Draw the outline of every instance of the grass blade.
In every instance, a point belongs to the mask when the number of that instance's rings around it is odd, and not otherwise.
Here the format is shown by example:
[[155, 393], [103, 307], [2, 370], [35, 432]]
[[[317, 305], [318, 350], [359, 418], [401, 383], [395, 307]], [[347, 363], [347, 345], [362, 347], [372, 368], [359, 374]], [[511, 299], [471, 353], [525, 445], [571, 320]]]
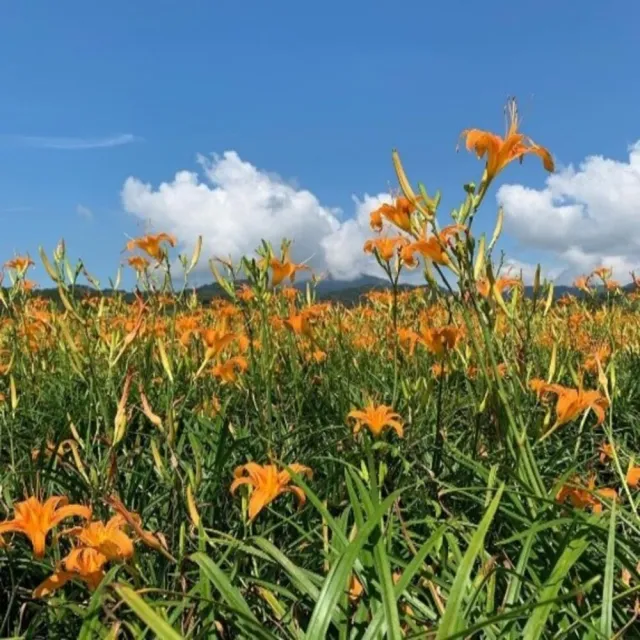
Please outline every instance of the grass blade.
[[602, 634], [608, 638], [611, 638], [613, 633], [612, 617], [613, 603], [612, 599], [613, 595], [615, 561], [616, 533], [616, 505], [614, 500], [612, 505], [607, 547], [607, 553], [604, 577], [601, 618], [600, 619], [600, 630]]
[[459, 627], [461, 622], [459, 616], [466, 593], [469, 580], [476, 558], [483, 546], [484, 540], [499, 504], [504, 490], [503, 483], [497, 491], [471, 540], [470, 544], [464, 556], [456, 573], [453, 584], [450, 590], [444, 614], [437, 633], [436, 640], [443, 640], [454, 633]]
[[151, 629], [160, 640], [184, 640], [184, 637], [176, 631], [148, 604], [130, 587], [126, 585], [120, 584], [113, 587], [119, 596], [138, 617], [142, 621]]
[[588, 540], [584, 538], [572, 538], [566, 547], [554, 567], [550, 575], [538, 596], [538, 602], [545, 602], [545, 604], [537, 608], [529, 619], [523, 633], [523, 639], [528, 640], [536, 640], [542, 636], [549, 616], [556, 602], [556, 597], [562, 585], [563, 580], [573, 566], [588, 546]]

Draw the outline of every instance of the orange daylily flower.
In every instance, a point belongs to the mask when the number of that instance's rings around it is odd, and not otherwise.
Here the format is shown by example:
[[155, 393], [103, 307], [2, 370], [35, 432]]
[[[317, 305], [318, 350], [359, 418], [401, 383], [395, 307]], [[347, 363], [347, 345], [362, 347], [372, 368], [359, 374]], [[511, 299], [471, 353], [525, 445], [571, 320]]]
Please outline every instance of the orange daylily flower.
[[599, 458], [600, 463], [604, 463], [609, 460], [613, 458], [614, 454], [612, 445], [606, 442], [602, 442], [599, 448], [600, 453]]
[[408, 328], [399, 328], [397, 332], [400, 345], [407, 348], [410, 356], [413, 356], [417, 342], [420, 341], [420, 335], [412, 329]]
[[[370, 225], [373, 230], [381, 232], [383, 224], [383, 218], [389, 221], [395, 226], [403, 231], [410, 233], [412, 229], [412, 220], [411, 216], [415, 212], [417, 207], [405, 197], [401, 196], [396, 199], [394, 204], [384, 203], [370, 214]], [[418, 196], [417, 199], [422, 201], [422, 197]]]
[[444, 375], [445, 376], [451, 374], [451, 369], [448, 364], [443, 365], [438, 362], [431, 365], [431, 370], [435, 378], [440, 378]]
[[237, 336], [235, 333], [226, 331], [224, 325], [222, 328], [216, 329], [206, 329], [201, 332], [201, 337], [206, 347], [205, 356], [205, 360], [208, 360], [220, 353], [224, 348], [236, 340]]
[[354, 574], [351, 578], [349, 591], [348, 592], [349, 600], [353, 603], [357, 602], [363, 594], [364, 590], [363, 585]]
[[635, 466], [630, 463], [627, 471], [626, 478], [626, 482], [629, 487], [633, 488], [637, 488], [640, 484], [640, 466]]
[[597, 276], [605, 283], [611, 278], [613, 271], [612, 269], [604, 266], [600, 266], [592, 271], [592, 276]]
[[236, 291], [236, 296], [245, 303], [249, 302], [255, 298], [255, 293], [252, 288], [245, 284]]
[[310, 270], [308, 266], [304, 264], [296, 264], [290, 261], [288, 251], [284, 251], [281, 260], [275, 257], [272, 257], [269, 264], [272, 270], [272, 286], [276, 286], [286, 279], [289, 279], [290, 282], [294, 282], [296, 273], [302, 270]]
[[65, 535], [74, 536], [82, 546], [94, 549], [105, 556], [107, 560], [120, 562], [132, 557], [134, 552], [133, 540], [122, 530], [128, 523], [121, 514], [117, 514], [106, 522], [100, 521], [93, 521], [86, 524], [82, 527], [77, 527], [61, 532]]
[[150, 234], [129, 240], [125, 248], [130, 251], [137, 248], [145, 252], [159, 262], [164, 258], [166, 252], [162, 245], [163, 242], [167, 242], [170, 246], [175, 247], [177, 240], [172, 234], [162, 233]]
[[148, 260], [142, 256], [132, 256], [127, 259], [128, 264], [135, 270], [139, 273], [146, 271], [150, 264]]
[[574, 420], [589, 408], [593, 410], [597, 418], [597, 425], [601, 425], [605, 418], [605, 412], [609, 405], [608, 401], [599, 391], [568, 388], [558, 384], [548, 384], [537, 379], [530, 382], [530, 386], [540, 397], [546, 394], [553, 394], [557, 395], [556, 412], [556, 422], [552, 428], [556, 428]]
[[230, 358], [223, 363], [216, 364], [211, 370], [212, 375], [221, 379], [222, 382], [231, 383], [236, 380], [239, 372], [247, 370], [248, 366], [247, 360], [242, 356], [235, 356]]
[[76, 516], [90, 520], [92, 511], [89, 507], [77, 504], [68, 504], [67, 497], [54, 496], [41, 503], [36, 497], [31, 497], [24, 501], [15, 503], [14, 510], [14, 519], [0, 523], [0, 535], [10, 532], [17, 532], [22, 533], [28, 537], [32, 545], [34, 556], [40, 558], [44, 556], [46, 536], [48, 532], [66, 518]]
[[320, 349], [315, 349], [313, 352], [308, 355], [308, 359], [312, 359], [314, 361], [319, 364], [320, 363], [326, 360], [327, 356], [326, 352]]
[[[262, 465], [252, 462], [236, 467], [234, 471], [234, 479], [230, 488], [232, 496], [239, 486], [247, 484], [251, 487], [251, 492], [248, 509], [249, 521], [253, 520], [259, 513], [263, 509], [280, 495], [284, 493], [294, 493], [301, 507], [305, 502], [306, 497], [302, 489], [296, 486], [291, 486], [292, 477], [287, 469], [279, 469], [275, 464]], [[311, 469], [298, 463], [294, 463], [288, 466], [295, 473], [312, 477]]]
[[606, 343], [601, 345], [590, 355], [584, 361], [583, 367], [586, 371], [594, 373], [598, 371], [598, 363], [603, 368], [611, 354], [611, 347]]
[[[522, 287], [523, 285], [522, 280], [518, 278], [508, 276], [504, 276], [495, 280], [494, 288], [502, 294], [507, 290], [516, 287]], [[491, 293], [491, 285], [489, 279], [484, 277], [478, 279], [476, 282], [476, 288], [479, 294], [484, 298], [488, 298]]]
[[592, 476], [585, 487], [579, 479], [575, 479], [573, 483], [563, 485], [558, 492], [556, 496], [556, 501], [560, 503], [570, 502], [573, 507], [581, 509], [591, 508], [594, 513], [602, 513], [602, 501], [598, 498], [603, 498], [613, 501], [617, 500], [617, 493], [615, 489], [609, 488], [595, 489], [595, 477]]
[[591, 290], [589, 286], [591, 276], [578, 276], [574, 281], [573, 285], [580, 290], [588, 294], [591, 294]]
[[507, 103], [506, 112], [507, 124], [506, 133], [504, 138], [496, 134], [478, 129], [468, 129], [463, 131], [461, 136], [466, 138], [466, 147], [468, 151], [475, 151], [479, 159], [487, 156], [486, 167], [486, 181], [489, 182], [512, 161], [517, 159], [522, 161], [525, 155], [530, 154], [536, 155], [541, 158], [544, 168], [550, 172], [554, 172], [554, 164], [552, 156], [547, 149], [536, 144], [529, 138], [518, 131], [519, 119], [516, 100], [512, 99]]
[[[105, 499], [107, 503], [122, 519], [135, 533], [142, 542], [149, 547], [161, 553], [170, 560], [175, 561], [162, 544], [157, 536], [147, 530], [143, 529], [140, 516], [137, 513], [129, 511], [117, 496], [113, 495]], [[112, 518], [109, 522], [113, 521], [111, 534], [119, 521]], [[126, 546], [120, 538], [120, 540], [123, 545], [123, 550]]]
[[368, 427], [374, 437], [378, 437], [386, 427], [394, 429], [399, 437], [403, 437], [404, 429], [403, 424], [400, 419], [400, 415], [393, 411], [392, 407], [385, 405], [375, 405], [371, 400], [363, 410], [352, 410], [347, 417], [354, 420], [354, 433], [358, 433], [363, 426]]
[[[470, 365], [467, 370], [467, 374], [470, 379], [475, 379], [482, 368]], [[498, 376], [502, 378], [505, 376], [508, 370], [507, 364], [503, 362], [498, 364], [496, 368]], [[488, 366], [487, 371], [488, 375], [493, 378], [495, 373], [493, 367]]]
[[71, 439], [66, 439], [57, 444], [50, 440], [49, 439], [44, 447], [36, 447], [31, 450], [31, 458], [35, 461], [38, 457], [43, 456], [50, 459], [53, 455], [59, 461], [63, 460], [65, 453], [70, 450], [77, 449], [77, 443]]
[[438, 356], [442, 356], [446, 352], [454, 348], [462, 336], [462, 330], [452, 324], [447, 326], [428, 328], [422, 328], [420, 335], [419, 340], [429, 351]]
[[106, 556], [94, 548], [88, 547], [74, 548], [62, 561], [54, 573], [39, 585], [32, 594], [36, 598], [45, 597], [71, 580], [78, 579], [84, 582], [92, 591], [97, 588], [105, 575], [104, 566], [108, 560]]
[[28, 279], [24, 279], [19, 282], [19, 287], [23, 292], [28, 293], [34, 290], [38, 285], [35, 281]]
[[442, 229], [437, 235], [433, 234], [427, 236], [426, 228], [419, 239], [403, 248], [402, 253], [402, 258], [407, 264], [411, 264], [415, 262], [415, 253], [419, 253], [425, 258], [437, 264], [447, 266], [451, 266], [451, 261], [447, 253], [446, 248], [451, 245], [451, 239], [464, 231], [466, 227], [458, 224], [452, 224]]
[[618, 291], [621, 287], [621, 286], [620, 282], [616, 280], [610, 279], [605, 282], [605, 286], [608, 291]]
[[31, 258], [27, 256], [17, 256], [12, 259], [5, 262], [4, 266], [5, 268], [14, 269], [18, 274], [23, 275], [26, 271], [30, 265], [34, 265], [35, 264]]
[[304, 335], [308, 337], [312, 336], [312, 327], [309, 321], [309, 314], [303, 312], [298, 314], [292, 313], [288, 318], [284, 320], [284, 324], [294, 333], [298, 335]]
[[283, 297], [289, 301], [295, 300], [299, 292], [296, 288], [292, 287], [283, 287], [280, 292]]
[[409, 244], [409, 241], [405, 238], [401, 236], [395, 236], [391, 237], [383, 237], [367, 240], [363, 247], [364, 253], [376, 253], [382, 261], [387, 262], [391, 261], [401, 250]]

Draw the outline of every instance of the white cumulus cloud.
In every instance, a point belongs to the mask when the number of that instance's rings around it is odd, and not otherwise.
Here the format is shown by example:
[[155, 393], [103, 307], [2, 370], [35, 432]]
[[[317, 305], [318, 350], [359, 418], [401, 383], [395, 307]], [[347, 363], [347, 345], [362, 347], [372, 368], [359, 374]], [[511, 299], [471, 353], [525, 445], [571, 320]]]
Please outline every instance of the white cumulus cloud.
[[563, 280], [588, 271], [601, 264], [614, 268], [614, 276], [624, 282], [630, 280], [629, 271], [640, 267], [640, 140], [629, 148], [628, 160], [620, 161], [597, 156], [589, 156], [576, 168], [569, 166], [548, 177], [543, 189], [537, 190], [518, 185], [504, 185], [498, 190], [497, 199], [504, 209], [505, 219], [505, 231], [530, 248], [545, 250], [552, 263], [563, 265]]
[[183, 251], [191, 252], [199, 235], [203, 235], [203, 257], [231, 257], [236, 260], [243, 255], [252, 255], [263, 239], [271, 241], [276, 249], [283, 238], [293, 239], [292, 256], [295, 261], [305, 261], [317, 271], [327, 271], [340, 278], [353, 278], [363, 273], [381, 273], [371, 257], [363, 255], [362, 247], [367, 237], [371, 236], [368, 213], [384, 201], [389, 201], [389, 195], [354, 197], [355, 217], [343, 218], [341, 210], [322, 204], [314, 194], [291, 184], [242, 160], [235, 151], [227, 151], [222, 156], [198, 157], [202, 172], [184, 171], [177, 172], [172, 181], [153, 186], [131, 176], [126, 180], [121, 193], [125, 210], [148, 223], [156, 230], [176, 234]]

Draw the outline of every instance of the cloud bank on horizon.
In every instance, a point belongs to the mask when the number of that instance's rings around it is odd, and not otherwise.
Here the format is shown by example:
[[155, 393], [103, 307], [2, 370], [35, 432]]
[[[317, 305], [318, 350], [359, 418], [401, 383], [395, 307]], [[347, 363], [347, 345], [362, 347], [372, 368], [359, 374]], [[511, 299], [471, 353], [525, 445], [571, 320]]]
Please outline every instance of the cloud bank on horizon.
[[[172, 181], [154, 187], [134, 177], [125, 180], [121, 195], [125, 210], [157, 229], [176, 234], [184, 251], [191, 251], [199, 234], [204, 238], [203, 255], [238, 258], [253, 253], [263, 238], [278, 246], [282, 238], [294, 239], [293, 256], [296, 261], [306, 260], [318, 272], [329, 272], [337, 278], [352, 279], [362, 275], [380, 275], [379, 267], [371, 257], [363, 254], [362, 246], [370, 234], [369, 213], [392, 197], [385, 193], [353, 197], [354, 208], [352, 216], [344, 216], [341, 210], [323, 205], [312, 192], [296, 187], [240, 158], [234, 150], [221, 155], [198, 156], [203, 175], [190, 171], [179, 171]], [[515, 184], [502, 185], [495, 196], [505, 212], [505, 232], [525, 246], [541, 252], [543, 266], [550, 265], [546, 272], [547, 277], [565, 283], [601, 264], [613, 267], [615, 277], [624, 282], [631, 280], [628, 272], [640, 266], [640, 146], [640, 140], [629, 149], [628, 161], [619, 161], [597, 156], [589, 156], [576, 168], [569, 166], [547, 177], [544, 188], [538, 190]], [[515, 272], [522, 271], [525, 281], [532, 278], [536, 266], [518, 260], [515, 254], [506, 262]]]
[[182, 248], [190, 252], [199, 234], [203, 236], [203, 255], [238, 258], [253, 254], [263, 239], [271, 241], [276, 249], [283, 238], [293, 239], [292, 255], [296, 261], [305, 261], [318, 272], [327, 271], [337, 278], [351, 279], [363, 274], [379, 274], [379, 267], [362, 252], [362, 246], [371, 233], [369, 226], [369, 213], [383, 202], [391, 202], [389, 194], [365, 195], [361, 199], [354, 197], [354, 216], [345, 219], [340, 210], [323, 205], [313, 193], [289, 184], [274, 174], [259, 170], [233, 151], [227, 151], [221, 156], [197, 157], [203, 173], [179, 171], [171, 182], [161, 184], [156, 188], [133, 177], [127, 179], [122, 190], [122, 199], [125, 210], [150, 223], [155, 229], [173, 233], [179, 240]]
[[578, 274], [587, 273], [601, 264], [614, 269], [614, 277], [623, 282], [630, 281], [629, 271], [640, 268], [640, 140], [629, 148], [628, 161], [619, 161], [594, 155], [583, 160], [577, 168], [569, 166], [547, 177], [544, 188], [538, 190], [519, 185], [504, 185], [498, 190], [497, 199], [504, 209], [506, 232], [529, 248], [541, 250], [549, 256], [563, 279], [570, 279]]

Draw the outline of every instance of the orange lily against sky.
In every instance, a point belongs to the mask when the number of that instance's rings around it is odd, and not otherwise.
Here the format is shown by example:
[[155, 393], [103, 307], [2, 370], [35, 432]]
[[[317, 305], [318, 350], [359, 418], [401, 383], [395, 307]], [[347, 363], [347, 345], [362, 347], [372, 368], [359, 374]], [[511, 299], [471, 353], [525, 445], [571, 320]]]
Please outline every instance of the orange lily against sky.
[[414, 255], [418, 253], [427, 259], [437, 264], [447, 266], [451, 266], [451, 261], [446, 250], [451, 244], [451, 239], [466, 229], [463, 225], [453, 224], [442, 229], [437, 235], [433, 234], [427, 235], [426, 229], [423, 231], [422, 236], [415, 241], [405, 246], [402, 250], [402, 258], [408, 265], [412, 265], [415, 261]]
[[127, 260], [128, 263], [133, 269], [139, 273], [145, 272], [150, 265], [148, 260], [142, 256], [130, 256]]
[[375, 253], [381, 261], [388, 263], [400, 252], [402, 248], [407, 246], [409, 242], [404, 236], [393, 236], [391, 237], [382, 237], [370, 239], [365, 242], [363, 249], [365, 253]]
[[143, 251], [159, 262], [165, 257], [166, 251], [162, 244], [166, 242], [171, 246], [175, 247], [177, 240], [172, 234], [162, 233], [156, 234], [148, 234], [131, 240], [126, 244], [126, 249], [131, 251], [137, 248]]
[[554, 171], [554, 162], [550, 153], [547, 149], [536, 144], [518, 130], [520, 124], [516, 99], [509, 99], [506, 108], [506, 116], [507, 124], [504, 138], [499, 135], [479, 129], [467, 129], [462, 132], [461, 136], [466, 138], [466, 150], [475, 151], [479, 159], [486, 156], [486, 183], [488, 183], [511, 162], [517, 159], [521, 160], [528, 154], [534, 154], [541, 158], [544, 168], [550, 172]]
[[390, 428], [396, 431], [398, 437], [403, 437], [404, 429], [403, 424], [400, 419], [400, 415], [393, 411], [392, 407], [385, 405], [375, 405], [371, 400], [363, 410], [352, 410], [347, 417], [354, 420], [354, 433], [358, 433], [364, 426], [368, 428], [375, 437], [379, 437], [385, 428]]
[[[499, 291], [501, 294], [510, 289], [523, 286], [522, 280], [518, 278], [508, 276], [504, 276], [497, 279], [494, 284], [495, 290]], [[478, 292], [482, 297], [487, 298], [491, 295], [491, 287], [489, 279], [484, 277], [478, 279], [476, 282], [476, 287]]]
[[[254, 519], [262, 510], [280, 495], [286, 493], [293, 493], [297, 498], [300, 505], [305, 504], [306, 496], [301, 488], [290, 484], [292, 477], [287, 469], [279, 469], [275, 464], [261, 465], [253, 462], [249, 462], [236, 468], [234, 472], [234, 479], [230, 488], [232, 496], [240, 485], [249, 485], [251, 489], [248, 511], [250, 521]], [[307, 467], [296, 462], [288, 466], [294, 473], [311, 477], [313, 472]]]
[[[401, 230], [407, 233], [411, 233], [412, 229], [412, 215], [416, 210], [416, 206], [405, 197], [401, 196], [395, 199], [394, 204], [384, 203], [370, 214], [370, 225], [373, 230], [380, 232], [383, 226], [383, 219], [385, 219]], [[422, 200], [422, 196], [418, 196], [418, 199]]]
[[272, 285], [276, 286], [288, 278], [290, 282], [294, 282], [296, 273], [302, 270], [309, 270], [308, 266], [304, 264], [298, 264], [291, 262], [289, 255], [288, 249], [284, 250], [281, 260], [273, 256], [269, 262], [272, 272]]
[[613, 271], [610, 267], [601, 266], [596, 268], [592, 272], [590, 277], [596, 276], [600, 279], [605, 283], [612, 277]]
[[580, 290], [587, 294], [591, 294], [592, 292], [589, 286], [591, 276], [578, 276], [574, 281], [573, 285]]
[[5, 268], [14, 269], [19, 275], [23, 275], [25, 273], [29, 266], [34, 264], [33, 260], [28, 256], [17, 256], [12, 259], [5, 262], [4, 266]]
[[11, 532], [18, 532], [27, 536], [32, 544], [34, 555], [39, 558], [44, 555], [46, 537], [48, 532], [66, 518], [75, 516], [90, 520], [92, 511], [89, 507], [77, 504], [68, 504], [67, 497], [54, 496], [42, 503], [36, 497], [31, 497], [24, 501], [14, 503], [14, 519], [0, 523], [0, 535]]

